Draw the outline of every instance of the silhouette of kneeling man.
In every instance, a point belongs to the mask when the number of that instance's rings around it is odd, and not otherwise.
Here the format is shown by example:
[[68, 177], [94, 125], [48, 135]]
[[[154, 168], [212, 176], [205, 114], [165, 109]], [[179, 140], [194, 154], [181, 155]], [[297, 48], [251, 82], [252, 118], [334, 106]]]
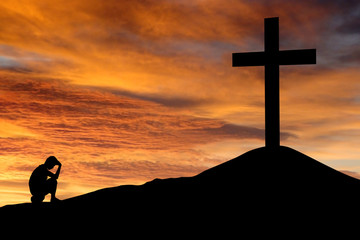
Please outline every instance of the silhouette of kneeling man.
[[[55, 197], [57, 186], [57, 180], [59, 176], [62, 164], [53, 156], [51, 156], [46, 159], [45, 163], [38, 166], [33, 172], [29, 180], [29, 185], [30, 191], [33, 196], [31, 198], [32, 203], [41, 203], [44, 199], [47, 194], [51, 193], [51, 202], [59, 202], [60, 200]], [[51, 169], [56, 165], [58, 165], [58, 168], [55, 174], [48, 170]]]

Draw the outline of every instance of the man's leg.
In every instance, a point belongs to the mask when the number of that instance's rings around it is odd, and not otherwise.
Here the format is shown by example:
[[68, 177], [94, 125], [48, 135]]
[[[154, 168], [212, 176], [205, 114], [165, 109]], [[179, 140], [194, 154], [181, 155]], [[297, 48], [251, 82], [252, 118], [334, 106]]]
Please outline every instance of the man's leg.
[[55, 197], [55, 196], [57, 188], [57, 180], [53, 178], [51, 178], [46, 181], [47, 188], [47, 192], [51, 194], [51, 202], [55, 202], [60, 200]]
[[44, 200], [45, 196], [46, 195], [36, 194], [31, 197], [31, 202], [34, 204], [39, 204]]

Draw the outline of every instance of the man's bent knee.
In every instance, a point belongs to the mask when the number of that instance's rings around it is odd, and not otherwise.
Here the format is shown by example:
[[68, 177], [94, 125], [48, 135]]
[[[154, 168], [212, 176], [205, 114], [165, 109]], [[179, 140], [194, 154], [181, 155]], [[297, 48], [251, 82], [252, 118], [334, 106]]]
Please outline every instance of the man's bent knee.
[[48, 179], [46, 183], [47, 187], [47, 192], [50, 193], [54, 192], [56, 190], [57, 186], [57, 180], [55, 178], [51, 178], [49, 179]]
[[49, 178], [47, 181], [48, 183], [53, 185], [57, 185], [57, 180], [54, 178]]

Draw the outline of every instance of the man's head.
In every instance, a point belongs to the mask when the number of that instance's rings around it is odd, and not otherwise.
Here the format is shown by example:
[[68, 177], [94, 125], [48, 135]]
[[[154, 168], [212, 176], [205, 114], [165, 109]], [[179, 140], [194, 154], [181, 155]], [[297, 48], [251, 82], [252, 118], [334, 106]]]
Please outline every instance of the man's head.
[[55, 158], [57, 157], [51, 156], [47, 158], [45, 162], [45, 167], [46, 165], [47, 169], [51, 169], [56, 165], [58, 164], [58, 160]]

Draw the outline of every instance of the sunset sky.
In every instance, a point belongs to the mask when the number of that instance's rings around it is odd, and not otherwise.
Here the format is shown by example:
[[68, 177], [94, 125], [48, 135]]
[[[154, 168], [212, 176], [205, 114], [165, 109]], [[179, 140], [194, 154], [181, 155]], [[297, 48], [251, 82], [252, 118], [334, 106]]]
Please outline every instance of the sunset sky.
[[[50, 155], [56, 156], [63, 164], [57, 192], [58, 198], [63, 199], [101, 188], [127, 184], [141, 184], [152, 179], [195, 175], [208, 168], [233, 158], [247, 151], [264, 145], [264, 67], [232, 68], [232, 52], [263, 51], [264, 17], [280, 17], [280, 50], [317, 48], [317, 65], [284, 66], [280, 68], [281, 104], [281, 144], [294, 148], [336, 169], [360, 178], [360, 2], [349, 0], [256, 0], [70, 0], [1, 0], [0, 7], [0, 205], [31, 201], [27, 183], [31, 172]], [[245, 169], [256, 174], [257, 169]]]

